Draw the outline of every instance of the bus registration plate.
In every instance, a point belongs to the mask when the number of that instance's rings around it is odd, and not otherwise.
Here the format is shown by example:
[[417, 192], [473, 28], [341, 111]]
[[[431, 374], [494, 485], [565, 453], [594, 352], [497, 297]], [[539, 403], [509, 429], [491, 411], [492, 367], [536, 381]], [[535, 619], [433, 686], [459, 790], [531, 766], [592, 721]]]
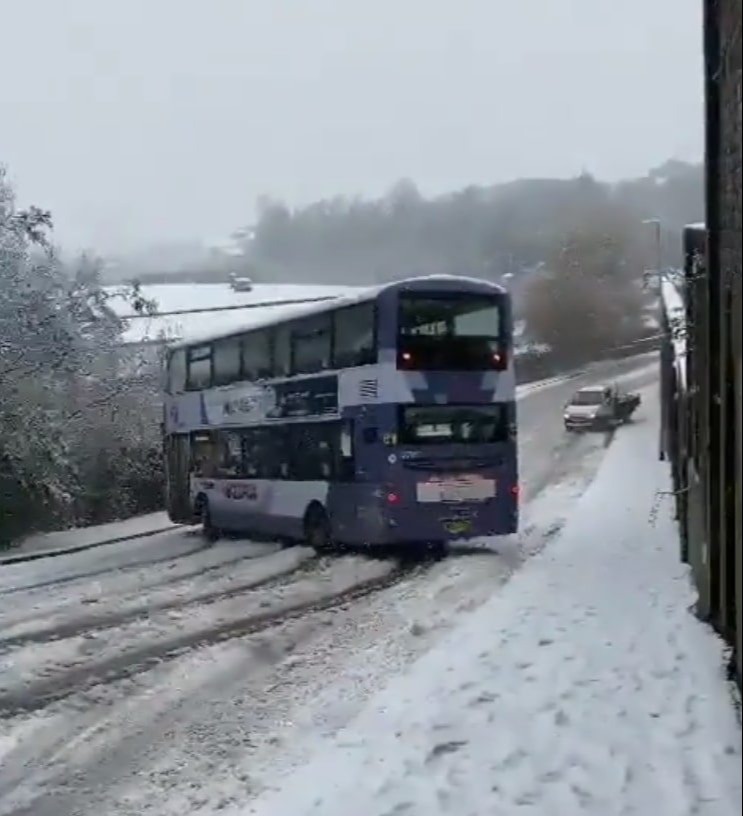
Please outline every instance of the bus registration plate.
[[492, 498], [496, 495], [496, 485], [495, 480], [485, 478], [475, 474], [465, 474], [467, 475], [441, 476], [432, 477], [426, 481], [417, 483], [417, 500], [421, 503], [460, 502], [483, 501]]
[[471, 529], [472, 524], [469, 519], [458, 519], [454, 520], [449, 520], [444, 523], [445, 528], [451, 535], [460, 535], [467, 532]]

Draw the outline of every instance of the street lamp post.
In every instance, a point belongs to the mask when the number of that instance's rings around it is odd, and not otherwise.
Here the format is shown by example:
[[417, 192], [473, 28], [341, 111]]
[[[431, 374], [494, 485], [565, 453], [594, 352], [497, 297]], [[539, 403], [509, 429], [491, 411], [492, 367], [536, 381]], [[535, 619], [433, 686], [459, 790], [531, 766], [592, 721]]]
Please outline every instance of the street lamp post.
[[643, 225], [654, 227], [655, 247], [655, 274], [657, 281], [657, 286], [660, 286], [662, 271], [661, 265], [662, 261], [661, 225], [660, 219], [656, 218], [642, 220]]

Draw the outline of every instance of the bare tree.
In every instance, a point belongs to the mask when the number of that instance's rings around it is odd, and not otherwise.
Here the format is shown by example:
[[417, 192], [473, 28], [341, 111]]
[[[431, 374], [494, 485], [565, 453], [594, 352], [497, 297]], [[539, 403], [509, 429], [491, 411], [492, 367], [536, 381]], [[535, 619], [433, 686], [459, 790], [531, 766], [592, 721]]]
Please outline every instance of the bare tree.
[[625, 235], [594, 229], [584, 229], [570, 235], [558, 245], [547, 263], [547, 273], [533, 282], [526, 291], [524, 314], [529, 334], [535, 341], [549, 346], [555, 358], [564, 364], [593, 359], [606, 350], [637, 338], [641, 334], [644, 303], [640, 282], [641, 278], [631, 244]]

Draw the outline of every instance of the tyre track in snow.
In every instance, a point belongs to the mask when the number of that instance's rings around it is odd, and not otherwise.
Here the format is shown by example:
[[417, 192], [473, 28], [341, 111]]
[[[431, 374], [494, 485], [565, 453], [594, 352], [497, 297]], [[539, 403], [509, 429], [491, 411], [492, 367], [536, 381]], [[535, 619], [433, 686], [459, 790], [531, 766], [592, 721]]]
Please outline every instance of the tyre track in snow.
[[[198, 544], [179, 553], [160, 556], [155, 558], [144, 557], [140, 560], [121, 565], [114, 564], [94, 570], [78, 572], [72, 574], [56, 577], [30, 584], [0, 588], [0, 597], [58, 586], [62, 586], [73, 582], [90, 579], [113, 572], [122, 573], [184, 559], [208, 550], [212, 545], [200, 539]], [[194, 532], [184, 533], [194, 537], [199, 534]], [[58, 556], [57, 559], [62, 559], [68, 556]], [[143, 538], [152, 538], [152, 536], [143, 536]]]
[[254, 578], [234, 586], [175, 598], [150, 604], [145, 603], [125, 611], [113, 611], [97, 614], [92, 614], [58, 624], [37, 629], [15, 636], [0, 639], [0, 656], [10, 649], [33, 644], [42, 644], [49, 641], [70, 638], [93, 631], [100, 631], [123, 625], [154, 613], [186, 608], [197, 605], [204, 605], [236, 597], [248, 591], [275, 586], [300, 572], [311, 568], [317, 561], [317, 556], [289, 565], [268, 575]]
[[[121, 599], [134, 596], [142, 597], [143, 592], [154, 594], [160, 591], [196, 579], [202, 580], [236, 565], [252, 565], [281, 552], [278, 548], [273, 550], [249, 551], [233, 558], [228, 558], [211, 565], [195, 566], [188, 571], [173, 575], [165, 574], [147, 585], [139, 584], [123, 591], [115, 583], [110, 587], [103, 588], [97, 587], [98, 595], [92, 598], [82, 594], [77, 598], [64, 597], [61, 604], [40, 609], [36, 606], [26, 614], [14, 615], [12, 609], [6, 618], [0, 614], [0, 626], [7, 631], [64, 613], [73, 607], [97, 604], [103, 605], [119, 603]], [[63, 624], [41, 626], [38, 630], [30, 629], [26, 638], [25, 633], [0, 639], [0, 653], [7, 647], [14, 646], [24, 642], [43, 641], [65, 636], [65, 626], [83, 625], [85, 620], [106, 619], [110, 618], [115, 626], [115, 611], [103, 614], [89, 614]], [[139, 603], [140, 614], [169, 608], [169, 600]], [[217, 589], [195, 594], [194, 601], [218, 600], [221, 593]], [[291, 571], [287, 568], [253, 584], [247, 582], [234, 589], [249, 589]], [[137, 618], [137, 612], [126, 610], [119, 613], [120, 621]], [[191, 599], [178, 596], [176, 605], [186, 606]], [[216, 581], [225, 576], [217, 576]], [[59, 635], [54, 633], [59, 628]]]
[[234, 618], [209, 626], [195, 629], [183, 634], [178, 634], [101, 660], [88, 662], [71, 670], [27, 684], [22, 688], [0, 693], [0, 721], [41, 710], [76, 693], [102, 684], [107, 685], [147, 671], [166, 660], [178, 657], [192, 649], [212, 645], [259, 632], [311, 613], [330, 610], [390, 587], [404, 580], [423, 574], [432, 563], [396, 561], [383, 573], [342, 587], [335, 591], [291, 603], [284, 604], [278, 608]]

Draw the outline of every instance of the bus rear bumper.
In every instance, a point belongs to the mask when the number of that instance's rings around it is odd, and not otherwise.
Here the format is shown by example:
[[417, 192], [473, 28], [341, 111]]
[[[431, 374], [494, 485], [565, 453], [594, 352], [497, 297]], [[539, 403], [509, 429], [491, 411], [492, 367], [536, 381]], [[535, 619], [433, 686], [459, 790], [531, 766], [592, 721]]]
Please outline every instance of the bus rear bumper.
[[419, 545], [423, 543], [444, 543], [509, 535], [518, 532], [519, 516], [517, 507], [490, 509], [473, 507], [439, 506], [423, 511], [419, 508], [402, 508], [394, 512], [387, 512], [379, 519], [373, 530], [367, 530], [363, 532], [364, 544], [391, 546]]

